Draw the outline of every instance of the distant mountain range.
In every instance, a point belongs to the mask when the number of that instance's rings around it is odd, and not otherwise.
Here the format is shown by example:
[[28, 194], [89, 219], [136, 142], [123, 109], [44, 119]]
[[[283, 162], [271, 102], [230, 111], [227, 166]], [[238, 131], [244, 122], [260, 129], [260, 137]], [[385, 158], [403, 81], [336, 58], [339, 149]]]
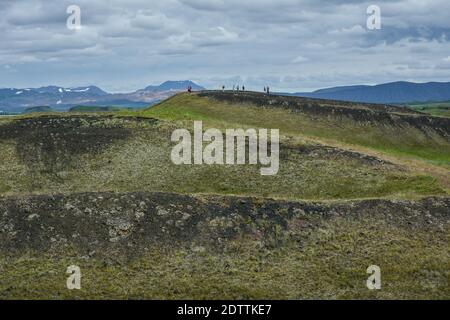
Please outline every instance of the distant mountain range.
[[83, 105], [94, 106], [107, 106], [130, 107], [145, 107], [165, 99], [181, 91], [185, 91], [190, 86], [195, 90], [203, 90], [204, 88], [191, 81], [167, 81], [157, 86], [149, 86], [144, 89], [129, 93], [109, 93], [95, 86], [80, 87], [74, 88], [66, 88], [55, 86], [50, 86], [38, 88], [30, 88], [22, 89], [10, 88], [0, 89], [0, 112], [22, 112], [30, 108], [46, 106], [58, 111], [66, 111], [75, 106]]
[[392, 82], [373, 86], [361, 85], [337, 87], [323, 89], [307, 93], [306, 92], [294, 93], [293, 95], [297, 96], [313, 98], [339, 100], [345, 101], [375, 103], [388, 104], [400, 104], [416, 102], [433, 102], [446, 101], [450, 100], [450, 82], [445, 83], [437, 82], [422, 83], [400, 82]]
[[167, 81], [158, 86], [149, 86], [142, 90], [145, 91], [149, 92], [180, 91], [185, 91], [189, 86], [193, 88], [191, 89], [195, 91], [205, 90], [206, 89], [202, 87], [191, 81]]
[[[75, 106], [107, 106], [139, 108], [149, 106], [165, 99], [179, 92], [184, 91], [190, 86], [195, 90], [204, 90], [206, 89], [189, 80], [183, 81], [167, 81], [159, 85], [151, 86], [129, 93], [109, 93], [95, 86], [68, 88], [53, 86], [37, 88], [16, 89], [12, 88], [0, 89], [0, 113], [15, 112], [23, 112], [29, 108], [46, 106], [59, 111], [66, 111]], [[387, 104], [403, 104], [417, 102], [431, 102], [450, 101], [450, 82], [445, 83], [437, 82], [422, 83], [400, 82], [393, 82], [374, 86], [364, 85], [346, 86], [323, 89], [312, 92], [284, 93], [282, 94], [304, 97], [359, 102]]]

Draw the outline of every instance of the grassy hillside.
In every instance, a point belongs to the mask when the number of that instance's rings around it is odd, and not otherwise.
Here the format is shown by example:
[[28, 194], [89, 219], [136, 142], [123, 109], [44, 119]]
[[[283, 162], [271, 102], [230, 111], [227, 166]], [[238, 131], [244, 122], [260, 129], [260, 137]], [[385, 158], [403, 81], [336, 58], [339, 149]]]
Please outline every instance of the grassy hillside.
[[[147, 299], [349, 299], [446, 299], [450, 298], [449, 237], [448, 200], [428, 199], [417, 201], [369, 201], [336, 203], [290, 202], [230, 197], [193, 197], [159, 193], [109, 194], [99, 193], [64, 196], [12, 198], [0, 200], [0, 210], [9, 210], [0, 220], [8, 229], [0, 234], [0, 252], [8, 254], [0, 254], [0, 298], [84, 299], [88, 298]], [[82, 290], [68, 291], [65, 286], [67, 276], [66, 267], [73, 264], [80, 266], [82, 274]], [[382, 290], [372, 292], [366, 288], [367, 267], [373, 264], [379, 265], [382, 271]]]
[[412, 109], [413, 110], [418, 111], [436, 116], [439, 116], [446, 117], [450, 118], [450, 102], [441, 102], [439, 103], [417, 104], [413, 104], [408, 107]]
[[223, 127], [230, 126], [279, 128], [284, 135], [301, 136], [335, 141], [357, 146], [361, 146], [395, 155], [410, 156], [449, 166], [450, 161], [450, 145], [449, 140], [450, 130], [449, 121], [413, 113], [408, 114], [400, 108], [386, 111], [366, 105], [347, 105], [308, 99], [280, 97], [273, 96], [262, 98], [251, 93], [240, 93], [230, 99], [220, 93], [211, 94], [179, 95], [145, 111], [141, 114], [169, 120], [202, 120], [212, 126]]
[[[450, 299], [449, 237], [450, 231], [450, 161], [450, 119], [429, 116], [400, 107], [272, 96], [253, 93], [200, 92], [193, 94], [179, 94], [147, 110], [109, 113], [37, 114], [0, 118], [0, 298], [105, 298], [136, 299], [149, 298], [214, 299], [315, 298], [342, 299], [347, 298]], [[170, 159], [172, 131], [179, 128], [193, 129], [193, 120], [202, 120], [205, 128], [280, 128], [280, 172], [274, 176], [261, 176], [257, 165], [191, 165], [175, 166]], [[83, 276], [81, 292], [65, 289], [66, 267], [73, 264], [80, 266]], [[383, 289], [371, 292], [365, 286], [367, 266], [377, 264], [382, 268]]]
[[69, 109], [69, 112], [114, 112], [126, 109], [126, 108], [111, 106], [85, 106], [81, 105], [79, 106], [75, 106]]
[[36, 107], [32, 107], [28, 108], [23, 112], [26, 113], [44, 113], [55, 112], [51, 107], [47, 106], [38, 106]]
[[251, 165], [176, 166], [170, 160], [171, 148], [174, 144], [170, 140], [171, 132], [180, 126], [176, 123], [148, 118], [78, 115], [57, 117], [53, 116], [25, 118], [7, 122], [0, 126], [0, 190], [4, 195], [35, 194], [114, 191], [119, 192], [156, 191], [188, 193], [203, 193], [258, 196], [288, 199], [349, 199], [383, 197], [412, 198], [422, 196], [446, 194], [446, 187], [435, 177], [416, 172], [403, 166], [359, 153], [288, 138], [282, 139], [280, 151], [281, 162], [279, 174], [272, 176], [260, 176], [259, 166]]

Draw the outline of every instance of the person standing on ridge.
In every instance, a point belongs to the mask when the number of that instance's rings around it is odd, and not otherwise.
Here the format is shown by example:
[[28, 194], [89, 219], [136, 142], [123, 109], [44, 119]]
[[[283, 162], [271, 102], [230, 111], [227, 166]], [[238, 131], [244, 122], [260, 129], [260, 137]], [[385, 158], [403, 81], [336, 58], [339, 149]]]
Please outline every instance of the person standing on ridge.
[[242, 91], [245, 91], [245, 86], [243, 85], [242, 87]]
[[225, 90], [225, 85], [223, 85], [222, 88], [222, 92], [226, 91]]
[[270, 95], [270, 89], [268, 85], [267, 88], [267, 95]]

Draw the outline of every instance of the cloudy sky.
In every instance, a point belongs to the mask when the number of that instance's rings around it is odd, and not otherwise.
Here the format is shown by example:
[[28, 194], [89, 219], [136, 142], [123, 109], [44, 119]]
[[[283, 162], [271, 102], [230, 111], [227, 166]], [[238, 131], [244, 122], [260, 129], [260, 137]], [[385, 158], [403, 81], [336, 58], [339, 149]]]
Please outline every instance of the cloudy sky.
[[[85, 0], [0, 0], [0, 87], [34, 87], [46, 85], [74, 86], [95, 85], [112, 92], [126, 92], [168, 80], [191, 79], [209, 88], [240, 83], [252, 89], [260, 89], [266, 84], [279, 91], [301, 91], [339, 85], [358, 84], [373, 84], [401, 80], [421, 82], [432, 81], [450, 81], [450, 4], [448, 0], [376, 0], [370, 1], [344, 0], [321, 1], [315, 0]], [[69, 16], [66, 12], [68, 5], [78, 5], [81, 10], [81, 30], [69, 30], [65, 22]], [[366, 11], [369, 5], [378, 5], [381, 10], [381, 30], [368, 30], [366, 22], [369, 16]]]

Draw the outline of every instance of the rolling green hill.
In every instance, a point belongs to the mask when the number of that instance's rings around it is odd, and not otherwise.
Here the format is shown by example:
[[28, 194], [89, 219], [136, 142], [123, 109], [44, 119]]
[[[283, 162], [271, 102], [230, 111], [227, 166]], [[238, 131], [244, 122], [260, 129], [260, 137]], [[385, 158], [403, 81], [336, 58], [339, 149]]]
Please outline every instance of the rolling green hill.
[[114, 112], [126, 109], [126, 108], [111, 106], [85, 106], [79, 105], [81, 106], [75, 106], [69, 109], [69, 112]]
[[[179, 94], [152, 107], [141, 111], [123, 110], [112, 114], [87, 113], [32, 115], [0, 119], [0, 214], [0, 298], [175, 298], [187, 299], [342, 298], [448, 299], [450, 295], [449, 241], [450, 229], [450, 119], [428, 115], [401, 107], [264, 95], [258, 93], [203, 91], [191, 94]], [[203, 128], [274, 128], [280, 130], [280, 170], [276, 176], [261, 176], [257, 165], [175, 165], [170, 161], [172, 131], [181, 127], [193, 131], [193, 120], [203, 120]], [[83, 291], [65, 290], [65, 268], [73, 263], [83, 271]], [[383, 290], [371, 291], [365, 287], [367, 267], [374, 263], [382, 268]]]
[[369, 148], [397, 156], [408, 156], [427, 160], [445, 165], [450, 164], [450, 147], [449, 142], [450, 128], [448, 120], [428, 116], [400, 107], [388, 107], [381, 105], [362, 104], [275, 96], [265, 97], [259, 94], [249, 93], [232, 94], [217, 92], [192, 95], [179, 95], [167, 100], [161, 104], [144, 111], [144, 115], [159, 117], [170, 120], [185, 120], [200, 119], [214, 126], [233, 125], [278, 128], [285, 134], [326, 140]]
[[432, 103], [412, 104], [409, 106], [411, 109], [436, 116], [441, 116], [450, 118], [450, 102], [440, 102], [438, 103]]
[[38, 106], [36, 107], [32, 107], [28, 108], [23, 112], [26, 113], [43, 113], [54, 112], [54, 111], [51, 107], [47, 106]]

